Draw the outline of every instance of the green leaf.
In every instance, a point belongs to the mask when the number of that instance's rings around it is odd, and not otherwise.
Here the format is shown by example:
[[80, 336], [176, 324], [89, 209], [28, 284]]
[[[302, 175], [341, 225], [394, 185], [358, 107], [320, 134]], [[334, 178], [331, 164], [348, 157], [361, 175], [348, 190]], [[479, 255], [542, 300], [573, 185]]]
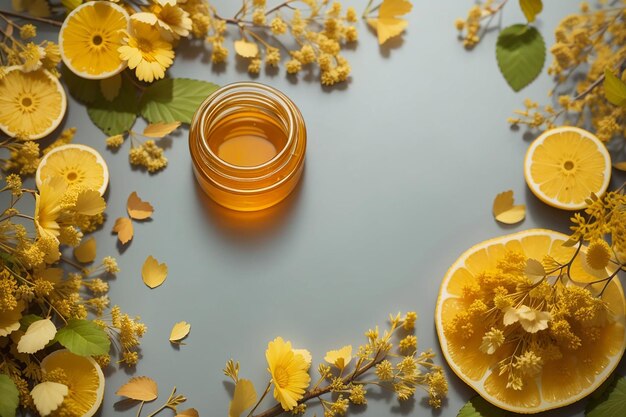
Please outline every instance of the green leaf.
[[134, 123], [137, 117], [138, 109], [137, 97], [135, 88], [130, 81], [124, 78], [118, 95], [113, 100], [109, 101], [100, 96], [92, 103], [88, 105], [88, 113], [92, 121], [106, 134], [110, 136], [124, 133], [130, 130]]
[[92, 321], [86, 320], [70, 319], [66, 326], [58, 330], [56, 337], [57, 341], [73, 353], [83, 356], [87, 356], [102, 355], [108, 353], [110, 346], [110, 342], [109, 338], [104, 330]]
[[491, 404], [479, 396], [475, 396], [468, 401], [461, 409], [457, 415], [457, 417], [506, 417], [512, 414], [506, 411], [501, 409]]
[[605, 95], [608, 101], [614, 105], [622, 107], [626, 107], [626, 83], [616, 76], [610, 70], [606, 69], [604, 83]]
[[618, 377], [609, 385], [602, 396], [598, 398], [592, 398], [587, 405], [585, 412], [586, 417], [622, 417], [626, 416], [626, 377]]
[[61, 68], [61, 77], [73, 98], [79, 101], [87, 104], [93, 102], [101, 96], [99, 88], [99, 81], [86, 79], [79, 77], [64, 65]]
[[199, 106], [206, 97], [220, 87], [215, 84], [198, 80], [176, 78], [174, 79], [165, 79], [155, 82], [146, 89], [142, 98], [140, 106], [142, 115], [151, 123], [164, 122], [175, 122], [190, 123], [194, 113]]
[[528, 22], [533, 22], [538, 14], [540, 14], [543, 8], [542, 0], [519, 0], [520, 7], [522, 10]]
[[0, 374], [0, 417], [15, 417], [17, 408], [19, 403], [19, 393], [17, 388], [11, 378], [4, 374]]
[[519, 91], [529, 84], [540, 74], [545, 62], [546, 54], [546, 47], [542, 36], [536, 28], [520, 24], [516, 24], [506, 28], [500, 32], [496, 46], [496, 56], [500, 70], [505, 79], [514, 91]]

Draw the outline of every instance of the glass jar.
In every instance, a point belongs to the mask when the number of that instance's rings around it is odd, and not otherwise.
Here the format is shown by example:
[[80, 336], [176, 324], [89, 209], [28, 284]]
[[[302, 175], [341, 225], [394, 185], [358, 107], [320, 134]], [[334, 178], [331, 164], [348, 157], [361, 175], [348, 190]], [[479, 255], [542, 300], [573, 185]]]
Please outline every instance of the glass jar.
[[200, 105], [192, 120], [189, 135], [189, 144], [194, 174], [202, 189], [216, 202], [231, 209], [242, 211], [256, 211], [275, 205], [289, 195], [298, 183], [303, 170], [306, 146], [306, 127], [300, 111], [290, 99], [278, 90], [262, 84], [250, 82], [238, 82], [223, 87], [213, 93]]

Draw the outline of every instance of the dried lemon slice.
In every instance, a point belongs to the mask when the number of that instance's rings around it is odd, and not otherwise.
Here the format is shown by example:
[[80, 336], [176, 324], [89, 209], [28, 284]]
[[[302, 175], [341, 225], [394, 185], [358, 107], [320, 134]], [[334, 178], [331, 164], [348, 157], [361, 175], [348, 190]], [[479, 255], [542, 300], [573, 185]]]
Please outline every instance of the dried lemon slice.
[[530, 146], [527, 152], [524, 165], [524, 173], [527, 184], [533, 193], [545, 203], [554, 207], [566, 210], [579, 210], [586, 207], [586, 200], [593, 193], [599, 196], [603, 195], [608, 187], [611, 174], [611, 161], [609, 153], [603, 143], [591, 133], [579, 128], [566, 126], [549, 130], [540, 135]]

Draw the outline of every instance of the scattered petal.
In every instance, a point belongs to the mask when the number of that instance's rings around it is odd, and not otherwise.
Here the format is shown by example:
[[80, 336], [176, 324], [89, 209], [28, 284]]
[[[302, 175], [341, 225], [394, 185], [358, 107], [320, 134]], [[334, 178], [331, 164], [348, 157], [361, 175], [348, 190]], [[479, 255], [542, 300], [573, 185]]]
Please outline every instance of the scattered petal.
[[56, 327], [49, 318], [33, 322], [26, 331], [19, 341], [17, 347], [18, 352], [32, 354], [41, 350], [55, 337], [57, 331]]
[[191, 325], [184, 321], [182, 321], [175, 324], [172, 329], [170, 334], [169, 341], [173, 343], [178, 343], [188, 335], [190, 331]]
[[132, 377], [127, 383], [123, 385], [116, 391], [116, 395], [122, 396], [133, 400], [142, 401], [154, 401], [158, 396], [158, 386], [156, 382], [148, 377], [141, 376], [137, 377]]
[[383, 0], [379, 10], [378, 18], [373, 18], [367, 19], [367, 23], [377, 32], [380, 46], [389, 39], [400, 35], [408, 25], [407, 21], [398, 17], [409, 13], [412, 9], [412, 4], [407, 0]]
[[243, 411], [254, 405], [257, 400], [257, 394], [253, 384], [250, 380], [244, 379], [239, 379], [235, 386], [234, 395], [229, 407], [229, 417], [239, 417]]
[[96, 238], [92, 237], [83, 241], [79, 246], [74, 249], [74, 256], [79, 262], [84, 263], [89, 263], [94, 261], [96, 257], [97, 251]]
[[42, 417], [45, 417], [57, 409], [63, 402], [64, 398], [68, 395], [69, 391], [68, 387], [64, 384], [48, 381], [36, 385], [32, 390], [30, 394], [37, 410]]
[[515, 224], [521, 222], [525, 217], [526, 209], [525, 205], [514, 206], [513, 190], [509, 190], [498, 194], [494, 200], [492, 209], [494, 217], [497, 221], [506, 224]]
[[144, 282], [147, 286], [151, 288], [155, 288], [161, 285], [165, 280], [167, 276], [168, 270], [167, 265], [164, 263], [160, 264], [154, 257], [148, 256], [145, 261], [142, 268], [142, 277]]
[[180, 126], [181, 122], [177, 121], [176, 122], [166, 123], [161, 122], [157, 123], [150, 124], [145, 128], [143, 132], [143, 136], [147, 137], [156, 138], [161, 138], [171, 133]]
[[244, 58], [253, 58], [257, 56], [259, 52], [258, 47], [256, 43], [246, 41], [245, 38], [234, 42], [234, 47], [237, 54]]
[[324, 359], [327, 362], [335, 366], [340, 370], [342, 370], [348, 365], [352, 358], [352, 345], [347, 345], [338, 350], [332, 350], [327, 353]]
[[132, 239], [134, 234], [132, 222], [129, 218], [125, 217], [121, 217], [117, 219], [113, 228], [113, 232], [118, 234], [118, 238], [121, 243], [125, 244]]
[[127, 203], [127, 210], [130, 217], [135, 220], [143, 220], [151, 217], [154, 211], [153, 206], [148, 202], [144, 201], [140, 199], [136, 192], [132, 192], [129, 196]]

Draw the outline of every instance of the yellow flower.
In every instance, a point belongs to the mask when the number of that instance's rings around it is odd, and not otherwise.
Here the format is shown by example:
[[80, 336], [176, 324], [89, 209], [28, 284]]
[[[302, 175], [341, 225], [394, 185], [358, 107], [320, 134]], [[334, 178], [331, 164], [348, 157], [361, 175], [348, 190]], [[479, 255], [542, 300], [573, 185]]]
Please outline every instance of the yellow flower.
[[541, 330], [545, 330], [548, 326], [548, 321], [552, 318], [549, 312], [537, 310], [524, 305], [522, 305], [518, 308], [514, 308], [510, 307], [504, 310], [505, 314], [503, 320], [504, 325], [507, 326], [519, 322], [525, 331], [531, 333], [535, 333]]
[[266, 351], [266, 359], [268, 363], [268, 371], [271, 375], [275, 387], [273, 394], [275, 399], [280, 402], [283, 409], [287, 411], [291, 410], [297, 406], [297, 402], [302, 398], [310, 382], [310, 377], [307, 372], [308, 364], [303, 356], [295, 353], [289, 341], [285, 342], [280, 336], [268, 343], [268, 347]]
[[122, 44], [122, 40], [125, 32], [128, 28], [129, 17], [125, 10], [121, 7], [112, 3], [103, 1], [96, 1], [83, 4], [71, 12], [65, 20], [59, 34], [59, 44], [63, 60], [67, 67], [82, 78], [95, 79], [109, 78], [123, 70], [125, 66], [117, 51]]
[[150, 12], [144, 12], [133, 14], [131, 19], [136, 20], [152, 25], [156, 25], [171, 35], [175, 38], [184, 37], [188, 36], [192, 27], [192, 22], [188, 12], [176, 5], [176, 1], [166, 0], [155, 0], [154, 4], [149, 8]]
[[482, 338], [482, 342], [479, 348], [480, 351], [489, 355], [494, 354], [497, 349], [504, 343], [505, 339], [504, 333], [500, 330], [492, 327]]
[[347, 367], [350, 362], [352, 358], [352, 345], [347, 345], [338, 350], [332, 350], [327, 353], [324, 359], [327, 362], [337, 367], [341, 371]]
[[67, 189], [67, 185], [63, 178], [57, 176], [46, 179], [39, 188], [39, 194], [35, 194], [36, 203], [35, 206], [35, 223], [39, 236], [49, 236], [55, 238], [60, 235], [60, 227], [57, 221], [61, 213], [62, 208], [61, 205], [63, 197]]
[[611, 250], [608, 244], [603, 240], [596, 240], [591, 242], [588, 248], [586, 253], [585, 260], [588, 266], [595, 270], [604, 270], [607, 266], [610, 260], [611, 256]]
[[63, 178], [67, 184], [69, 189], [75, 189], [79, 188], [96, 190], [100, 189], [104, 181], [104, 172], [103, 167], [92, 153], [84, 151], [79, 148], [67, 148], [50, 154], [45, 160], [45, 165], [41, 166], [39, 175], [43, 179], [57, 176]]
[[136, 75], [139, 80], [150, 82], [164, 77], [166, 69], [173, 63], [174, 53], [172, 50], [172, 45], [163, 39], [158, 28], [149, 25], [138, 21], [133, 21], [131, 33], [125, 40], [128, 44], [118, 48], [120, 56], [123, 60], [128, 61], [129, 68], [135, 69]]
[[19, 66], [6, 67], [6, 74], [0, 81], [0, 130], [11, 136], [18, 136], [28, 139], [39, 139], [53, 131], [60, 123], [65, 113], [66, 107], [66, 95], [58, 80], [48, 72], [43, 70], [31, 72], [24, 72]]

